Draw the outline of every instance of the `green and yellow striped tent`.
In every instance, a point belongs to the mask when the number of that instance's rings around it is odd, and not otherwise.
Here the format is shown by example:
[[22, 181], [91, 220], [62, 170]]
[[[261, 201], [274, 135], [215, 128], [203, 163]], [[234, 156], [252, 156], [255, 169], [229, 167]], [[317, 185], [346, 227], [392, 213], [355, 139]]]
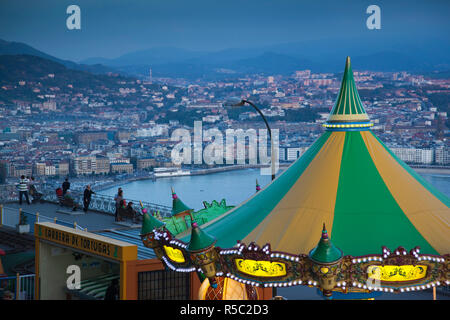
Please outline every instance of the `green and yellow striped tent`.
[[[254, 242], [261, 246], [270, 243], [273, 250], [295, 253], [307, 253], [316, 246], [325, 222], [332, 242], [347, 255], [379, 254], [383, 245], [393, 250], [402, 245], [408, 250], [419, 245], [422, 253], [435, 254], [446, 254], [450, 252], [450, 199], [432, 186], [391, 152], [370, 130], [371, 123], [360, 99], [354, 81], [349, 58], [348, 57], [339, 95], [326, 124], [326, 130], [303, 155], [271, 183], [239, 206], [201, 227], [218, 240], [216, 245], [223, 248], [235, 246], [237, 239], [247, 244]], [[184, 240], [189, 241], [189, 236], [185, 234]]]

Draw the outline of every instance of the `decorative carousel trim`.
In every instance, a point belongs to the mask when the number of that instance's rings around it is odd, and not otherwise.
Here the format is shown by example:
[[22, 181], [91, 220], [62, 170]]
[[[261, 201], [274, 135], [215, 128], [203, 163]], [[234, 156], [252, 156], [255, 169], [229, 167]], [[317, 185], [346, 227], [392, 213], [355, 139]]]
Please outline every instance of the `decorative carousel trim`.
[[[397, 293], [425, 290], [434, 287], [450, 284], [450, 255], [443, 256], [426, 254], [420, 254], [420, 247], [415, 247], [408, 252], [403, 246], [392, 251], [388, 248], [383, 246], [380, 254], [373, 254], [361, 256], [345, 256], [335, 263], [328, 264], [312, 261], [307, 254], [296, 255], [279, 251], [272, 251], [269, 243], [261, 247], [253, 242], [247, 245], [240, 241], [232, 248], [209, 247], [197, 253], [188, 251], [188, 244], [178, 239], [173, 238], [168, 230], [154, 229], [152, 233], [142, 236], [145, 245], [155, 250], [164, 246], [169, 246], [182, 252], [185, 259], [184, 263], [177, 263], [169, 258], [164, 251], [160, 259], [169, 269], [179, 272], [199, 272], [205, 274], [203, 259], [209, 259], [207, 263], [215, 268], [214, 273], [208, 276], [212, 282], [215, 277], [227, 277], [244, 284], [256, 287], [273, 288], [288, 287], [302, 285], [319, 288], [330, 295], [330, 290], [338, 292], [374, 292]], [[411, 281], [407, 279], [399, 281], [384, 281], [379, 274], [378, 284], [372, 281], [377, 280], [368, 273], [369, 267], [382, 268], [391, 267], [406, 267], [406, 272], [413, 271], [415, 267], [426, 266], [419, 278], [415, 277]], [[247, 260], [250, 266], [254, 265], [260, 268], [266, 268], [264, 277], [255, 272], [251, 273], [243, 272], [242, 262]], [[273, 271], [274, 276], [268, 276], [270, 267], [274, 264], [283, 264], [283, 273]], [[324, 289], [324, 282], [329, 279], [335, 279], [332, 288]], [[241, 262], [241, 270], [237, 264]], [[193, 254], [197, 256], [194, 260]]]
[[321, 125], [329, 131], [349, 131], [356, 130], [354, 131], [368, 130], [375, 125], [371, 122], [354, 122], [350, 123], [342, 122], [332, 123], [328, 122]]

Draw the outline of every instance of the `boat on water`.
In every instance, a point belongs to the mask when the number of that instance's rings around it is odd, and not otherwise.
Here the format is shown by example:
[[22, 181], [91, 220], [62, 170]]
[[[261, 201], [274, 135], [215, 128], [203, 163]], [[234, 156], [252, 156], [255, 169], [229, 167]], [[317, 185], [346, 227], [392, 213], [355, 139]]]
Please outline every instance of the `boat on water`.
[[174, 167], [163, 167], [161, 168], [154, 168], [153, 174], [154, 178], [172, 177], [181, 176], [188, 176], [192, 173], [188, 170], [184, 170], [180, 168]]

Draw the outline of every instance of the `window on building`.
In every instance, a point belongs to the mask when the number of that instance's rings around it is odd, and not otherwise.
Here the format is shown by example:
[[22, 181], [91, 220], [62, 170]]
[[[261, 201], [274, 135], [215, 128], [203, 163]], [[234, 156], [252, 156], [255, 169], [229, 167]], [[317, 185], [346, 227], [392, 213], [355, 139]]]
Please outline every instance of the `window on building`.
[[138, 300], [186, 300], [190, 299], [190, 273], [185, 273], [170, 271], [158, 271], [138, 272]]

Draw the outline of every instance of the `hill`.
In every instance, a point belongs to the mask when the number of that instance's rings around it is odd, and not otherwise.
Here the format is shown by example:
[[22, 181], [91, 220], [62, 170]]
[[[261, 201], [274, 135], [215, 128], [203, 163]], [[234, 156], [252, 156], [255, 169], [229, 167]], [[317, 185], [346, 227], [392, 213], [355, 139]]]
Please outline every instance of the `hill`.
[[55, 89], [59, 93], [70, 93], [74, 94], [89, 91], [98, 91], [113, 90], [117, 91], [120, 86], [119, 82], [124, 81], [134, 81], [134, 79], [125, 77], [117, 74], [112, 75], [98, 74], [93, 74], [86, 71], [74, 70], [54, 61], [31, 55], [0, 55], [0, 87], [4, 87], [0, 92], [0, 101], [9, 103], [14, 100], [35, 101], [40, 94], [53, 93]]
[[63, 60], [50, 55], [34, 48], [26, 44], [18, 42], [12, 42], [0, 39], [0, 55], [30, 55], [42, 58], [59, 63], [67, 67], [75, 70], [86, 71], [97, 74], [102, 74], [110, 72], [116, 72], [118, 71], [110, 67], [107, 67], [98, 63], [84, 64], [78, 64], [74, 62], [67, 60]]

